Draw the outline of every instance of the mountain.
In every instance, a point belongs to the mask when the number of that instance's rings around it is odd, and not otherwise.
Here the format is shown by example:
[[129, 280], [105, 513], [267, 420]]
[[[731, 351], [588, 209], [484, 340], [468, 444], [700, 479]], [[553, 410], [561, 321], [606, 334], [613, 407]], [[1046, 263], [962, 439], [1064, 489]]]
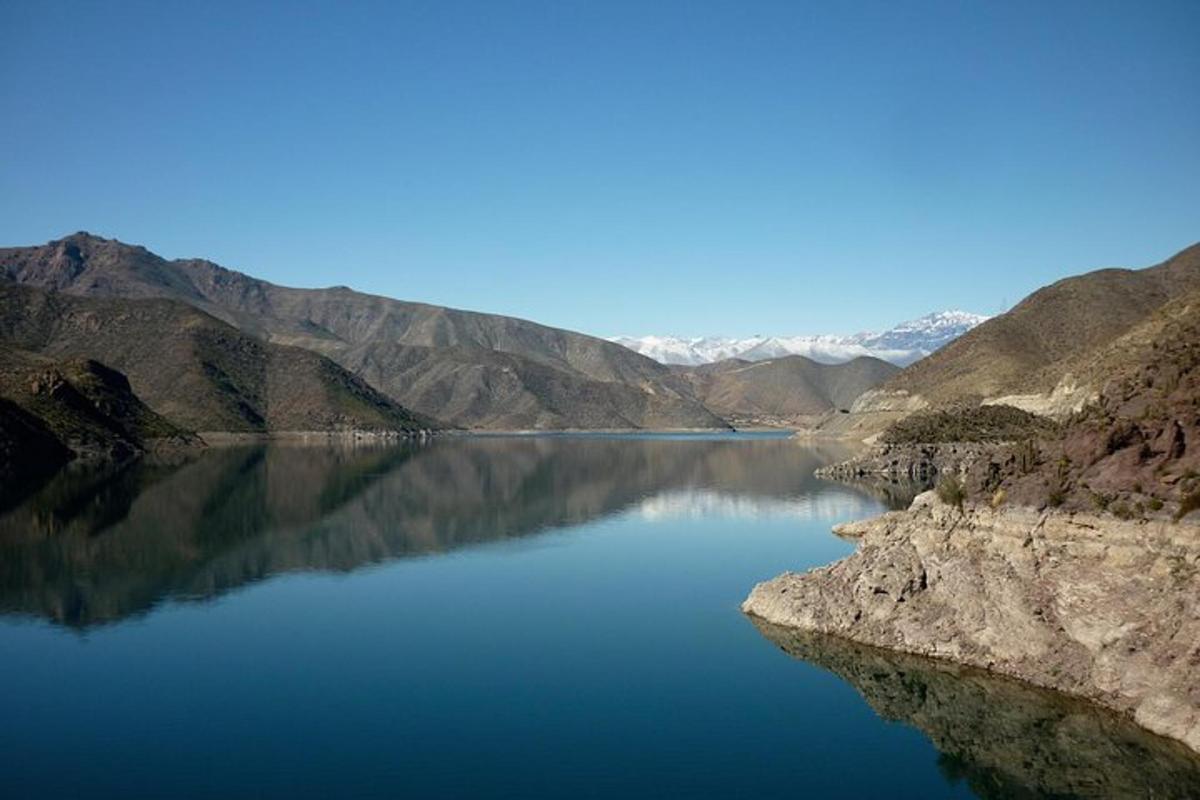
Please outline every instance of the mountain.
[[164, 298], [188, 304], [258, 340], [301, 348], [325, 355], [408, 409], [463, 427], [520, 428], [722, 428], [726, 424], [694, 398], [687, 383], [665, 366], [605, 340], [503, 316], [470, 312], [364, 294], [346, 288], [304, 289], [281, 287], [202, 260], [166, 260], [143, 248], [80, 233], [42, 246], [0, 249], [0, 275], [11, 281], [68, 295], [129, 299]]
[[1061, 415], [1077, 410], [1096, 396], [1107, 373], [1093, 364], [1109, 346], [1171, 302], [1200, 289], [1200, 245], [1192, 246], [1153, 268], [1140, 269], [1104, 269], [1058, 281], [1033, 293], [1008, 312], [985, 322], [927, 358], [917, 362], [856, 401], [856, 412], [899, 412], [925, 407], [942, 407], [958, 403], [1004, 403], [1038, 413]]
[[740, 359], [731, 359], [691, 368], [677, 367], [678, 372], [687, 377], [696, 395], [707, 407], [738, 424], [763, 424], [786, 425], [802, 424], [812, 418], [835, 410], [848, 409], [857, 397], [899, 371], [898, 367], [876, 358], [860, 357], [841, 364], [823, 364], [802, 356], [791, 356], [754, 362]]
[[125, 374], [135, 396], [172, 424], [189, 430], [250, 432], [361, 429], [396, 431], [430, 427], [431, 421], [404, 409], [325, 357], [301, 348], [270, 344], [246, 334], [192, 306], [174, 300], [76, 296], [0, 282], [0, 345], [4, 351], [23, 350], [51, 359], [92, 359]]
[[816, 361], [829, 364], [841, 363], [863, 356], [875, 357], [904, 367], [930, 354], [985, 321], [988, 317], [961, 311], [944, 311], [932, 313], [918, 319], [903, 323], [881, 333], [861, 333], [852, 335], [758, 336], [743, 338], [704, 337], [682, 338], [665, 336], [613, 337], [612, 341], [666, 364], [701, 365], [734, 358], [749, 361], [765, 360], [791, 355], [801, 355]]

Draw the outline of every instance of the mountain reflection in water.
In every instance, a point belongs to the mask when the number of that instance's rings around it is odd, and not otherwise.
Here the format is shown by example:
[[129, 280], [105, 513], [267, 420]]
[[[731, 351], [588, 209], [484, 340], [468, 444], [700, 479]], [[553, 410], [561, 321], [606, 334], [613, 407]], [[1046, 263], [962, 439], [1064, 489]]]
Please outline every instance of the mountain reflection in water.
[[727, 515], [782, 514], [820, 518], [853, 515], [870, 496], [862, 489], [835, 488], [812, 477], [813, 468], [845, 455], [836, 448], [801, 447], [785, 440], [676, 439], [585, 437], [465, 437], [383, 447], [309, 447], [293, 444], [213, 449], [198, 457], [172, 464], [147, 459], [107, 470], [69, 469], [0, 517], [0, 611], [38, 615], [76, 628], [113, 621], [147, 610], [165, 598], [206, 598], [277, 573], [305, 570], [345, 570], [389, 559], [433, 553], [573, 525], [634, 508], [647, 517], [711, 513], [716, 505]]
[[965, 782], [979, 798], [1192, 798], [1200, 796], [1200, 761], [1181, 744], [1150, 734], [1127, 720], [1084, 702], [981, 671], [931, 659], [871, 648], [835, 638], [786, 629], [752, 618], [761, 632], [788, 654], [829, 671], [853, 686], [881, 718], [910, 725], [922, 731], [939, 751], [939, 768], [950, 782]]
[[[0, 759], [7, 795], [27, 797], [644, 797], [1200, 797], [1200, 772], [1190, 755], [1110, 714], [980, 673], [763, 628], [785, 650], [839, 677], [783, 656], [742, 616], [738, 605], [753, 583], [787, 569], [809, 569], [844, 556], [853, 545], [829, 533], [832, 523], [876, 513], [907, 491], [817, 481], [812, 470], [849, 454], [796, 441], [740, 436], [635, 437], [617, 436], [451, 437], [420, 444], [356, 447], [286, 445], [221, 448], [171, 463], [146, 460], [107, 470], [68, 469], [25, 498], [0, 505], [0, 613], [0, 680]], [[349, 570], [380, 563], [343, 580], [294, 573]], [[224, 594], [274, 575], [252, 591]]]

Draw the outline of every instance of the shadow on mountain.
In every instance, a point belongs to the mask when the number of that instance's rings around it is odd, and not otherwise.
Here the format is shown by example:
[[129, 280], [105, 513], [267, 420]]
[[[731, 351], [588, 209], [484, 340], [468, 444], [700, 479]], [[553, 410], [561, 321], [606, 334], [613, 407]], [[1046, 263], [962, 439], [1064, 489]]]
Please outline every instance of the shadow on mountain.
[[783, 628], [751, 618], [760, 631], [789, 655], [828, 670], [853, 686], [880, 717], [920, 729], [939, 751], [939, 768], [950, 783], [965, 782], [976, 795], [985, 799], [1102, 797], [1189, 798], [1200, 797], [1200, 760], [1181, 745], [1146, 732], [1129, 721], [1090, 704], [971, 668], [867, 647], [843, 640]]
[[33, 615], [81, 629], [147, 611], [164, 599], [205, 599], [278, 573], [311, 570], [345, 571], [390, 559], [442, 552], [573, 525], [637, 507], [649, 514], [686, 514], [688, 504], [723, 500], [722, 513], [845, 514], [874, 507], [868, 496], [816, 480], [812, 470], [847, 455], [838, 449], [816, 449], [784, 440], [648, 439], [590, 437], [444, 438], [428, 442], [366, 447], [285, 445], [220, 448], [170, 463], [148, 458], [108, 469], [69, 468], [0, 517], [0, 612]]

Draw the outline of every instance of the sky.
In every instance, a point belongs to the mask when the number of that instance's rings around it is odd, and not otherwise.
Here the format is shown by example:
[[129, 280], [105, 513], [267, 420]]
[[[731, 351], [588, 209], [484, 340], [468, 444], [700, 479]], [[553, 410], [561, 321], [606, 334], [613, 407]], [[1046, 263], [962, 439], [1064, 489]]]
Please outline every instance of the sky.
[[393, 297], [518, 316], [593, 334], [753, 335], [877, 330], [939, 308], [998, 313], [1041, 285], [1091, 268], [1153, 265], [1200, 238], [1200, 2], [751, 2], [494, 1], [474, 3], [71, 2], [0, 0], [0, 246], [40, 244], [79, 229], [141, 245], [168, 257], [204, 257], [286, 286], [344, 285]]

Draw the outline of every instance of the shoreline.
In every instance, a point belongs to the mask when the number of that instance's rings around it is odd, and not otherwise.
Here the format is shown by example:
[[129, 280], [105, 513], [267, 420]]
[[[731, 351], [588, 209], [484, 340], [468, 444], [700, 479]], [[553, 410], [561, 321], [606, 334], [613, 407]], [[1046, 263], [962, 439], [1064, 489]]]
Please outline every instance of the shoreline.
[[446, 432], [435, 429], [421, 429], [410, 431], [397, 430], [382, 431], [360, 430], [239, 432], [235, 431], [199, 431], [195, 434], [206, 444], [214, 445], [237, 443], [275, 441], [361, 440], [368, 441], [383, 441], [423, 439], [436, 435], [442, 435]]
[[585, 436], [726, 436], [738, 434], [752, 434], [787, 439], [794, 432], [789, 429], [765, 428], [678, 428], [656, 429], [630, 428], [510, 429], [426, 429], [410, 432], [394, 431], [276, 431], [264, 432], [200, 431], [195, 434], [208, 444], [269, 441], [368, 440], [381, 441], [456, 437], [487, 438], [492, 437]]
[[791, 429], [764, 427], [730, 428], [568, 428], [556, 429], [458, 429], [439, 432], [439, 435], [484, 437], [559, 436], [632, 436], [642, 435], [653, 436], [726, 436], [740, 434], [772, 435], [782, 439], [790, 438], [793, 432]]
[[1047, 513], [1029, 509], [951, 508], [930, 492], [918, 496], [909, 509], [837, 526], [836, 534], [859, 540], [853, 555], [803, 574], [787, 573], [756, 585], [741, 607], [748, 616], [786, 629], [830, 636], [865, 645], [980, 669], [1093, 702], [1125, 716], [1150, 732], [1178, 741], [1200, 755], [1200, 527], [1191, 522], [1132, 522], [1086, 514]]

